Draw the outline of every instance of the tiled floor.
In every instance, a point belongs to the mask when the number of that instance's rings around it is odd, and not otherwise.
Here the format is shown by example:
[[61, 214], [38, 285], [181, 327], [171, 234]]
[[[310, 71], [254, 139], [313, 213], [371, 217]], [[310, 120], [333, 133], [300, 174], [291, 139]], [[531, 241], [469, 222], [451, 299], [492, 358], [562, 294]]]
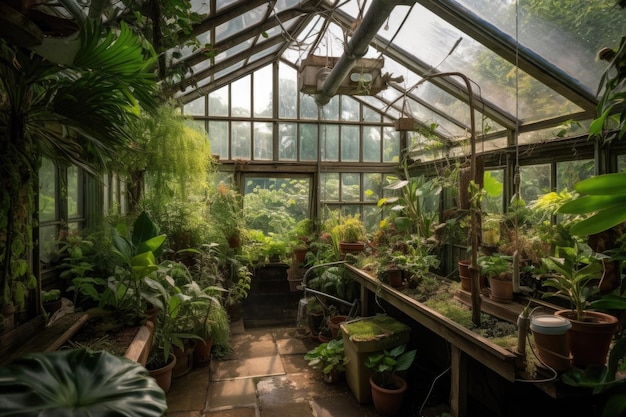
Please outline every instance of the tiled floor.
[[[168, 417], [374, 417], [378, 415], [371, 404], [360, 405], [345, 382], [335, 385], [324, 384], [320, 372], [309, 367], [303, 357], [305, 353], [316, 345], [308, 336], [302, 336], [294, 329], [266, 329], [245, 331], [242, 324], [236, 323], [233, 327], [233, 353], [222, 360], [212, 360], [209, 367], [192, 369], [189, 373], [173, 380], [172, 387], [168, 395]], [[407, 411], [401, 415], [413, 415]]]

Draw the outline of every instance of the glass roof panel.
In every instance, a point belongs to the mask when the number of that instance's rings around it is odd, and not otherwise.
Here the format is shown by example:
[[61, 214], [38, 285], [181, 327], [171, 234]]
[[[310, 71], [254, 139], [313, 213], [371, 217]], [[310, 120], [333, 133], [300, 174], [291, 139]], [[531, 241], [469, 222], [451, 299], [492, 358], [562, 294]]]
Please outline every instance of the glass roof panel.
[[[250, 38], [245, 41], [238, 44], [224, 51], [218, 53], [215, 57], [215, 63], [218, 63], [226, 59], [234, 56], [242, 51], [251, 47], [254, 42], [254, 38]], [[206, 62], [209, 60], [205, 61]], [[195, 65], [194, 68], [195, 70]]]
[[251, 64], [260, 59], [269, 55], [274, 54], [279, 51], [282, 45], [275, 45], [275, 46], [268, 48], [257, 53], [251, 56], [248, 62]]
[[560, 115], [566, 112], [581, 111], [576, 105], [523, 72], [519, 70], [519, 113], [516, 113], [516, 72], [514, 66], [461, 31], [417, 3], [412, 9], [402, 6], [395, 7], [390, 16], [388, 25], [377, 33], [387, 42], [394, 36], [394, 44], [414, 54], [419, 61], [427, 63], [439, 72], [461, 71], [477, 84], [474, 88], [476, 94], [480, 95], [488, 102], [494, 103], [498, 107], [512, 116], [518, 114], [524, 121], [536, 121]]
[[594, 95], [601, 75], [606, 67], [605, 63], [599, 62], [594, 58], [597, 52], [601, 47], [618, 45], [626, 19], [623, 13], [616, 13], [615, 0], [597, 0], [590, 2], [586, 0], [577, 0], [568, 2], [566, 7], [553, 7], [550, 3], [527, 0], [518, 2], [495, 0], [458, 0], [458, 2], [479, 17], [515, 39], [516, 35], [520, 44], [536, 53], [581, 83]]

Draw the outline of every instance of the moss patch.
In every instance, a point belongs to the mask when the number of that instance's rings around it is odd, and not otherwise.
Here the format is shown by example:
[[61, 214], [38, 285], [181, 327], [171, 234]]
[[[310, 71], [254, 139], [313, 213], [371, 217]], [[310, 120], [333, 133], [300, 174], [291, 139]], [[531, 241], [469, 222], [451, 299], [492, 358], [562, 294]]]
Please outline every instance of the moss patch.
[[375, 316], [376, 317], [367, 318], [349, 323], [343, 325], [348, 336], [353, 340], [374, 340], [383, 337], [404, 332], [409, 330], [409, 327], [397, 320], [391, 317], [383, 315]]

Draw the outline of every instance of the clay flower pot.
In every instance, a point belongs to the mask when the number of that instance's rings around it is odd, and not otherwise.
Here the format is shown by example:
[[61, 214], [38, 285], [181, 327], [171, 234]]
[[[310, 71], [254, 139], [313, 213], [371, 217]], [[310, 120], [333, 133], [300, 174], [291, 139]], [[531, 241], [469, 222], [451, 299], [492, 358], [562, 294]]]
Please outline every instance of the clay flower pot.
[[372, 398], [376, 411], [383, 416], [392, 416], [397, 414], [401, 407], [404, 394], [407, 388], [406, 381], [401, 377], [397, 375], [393, 375], [394, 384], [397, 388], [393, 389], [380, 387], [375, 381], [373, 376], [369, 378], [371, 389]]
[[584, 311], [584, 321], [577, 320], [575, 311], [571, 310], [559, 310], [554, 313], [555, 315], [566, 318], [571, 322], [572, 326], [569, 332], [569, 346], [572, 357], [572, 362], [573, 366], [583, 369], [592, 364], [599, 365], [605, 365], [610, 345], [614, 335], [618, 328], [618, 322], [617, 318], [609, 314], [593, 311]]

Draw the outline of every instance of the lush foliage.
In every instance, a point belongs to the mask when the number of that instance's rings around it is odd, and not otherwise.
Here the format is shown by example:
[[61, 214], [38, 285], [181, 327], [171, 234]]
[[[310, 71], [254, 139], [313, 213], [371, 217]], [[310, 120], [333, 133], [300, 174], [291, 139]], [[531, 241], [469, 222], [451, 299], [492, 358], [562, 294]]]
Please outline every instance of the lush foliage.
[[386, 349], [381, 352], [370, 354], [366, 359], [365, 366], [375, 372], [375, 382], [383, 387], [389, 388], [393, 388], [392, 375], [397, 372], [406, 370], [410, 367], [414, 360], [416, 355], [416, 350], [406, 350], [407, 346], [403, 344], [390, 349]]
[[306, 353], [304, 359], [308, 361], [310, 366], [316, 369], [320, 369], [324, 374], [328, 374], [332, 372], [340, 372], [345, 371], [345, 366], [346, 360], [343, 342], [343, 339], [334, 339], [328, 342], [319, 344], [318, 346]]
[[554, 271], [555, 275], [551, 275], [543, 282], [546, 287], [554, 288], [554, 291], [544, 293], [544, 297], [558, 296], [566, 298], [570, 302], [572, 307], [576, 312], [578, 320], [582, 320], [584, 316], [584, 311], [587, 307], [587, 300], [597, 289], [593, 289], [592, 283], [599, 280], [601, 276], [602, 266], [598, 259], [591, 255], [591, 249], [586, 245], [576, 245], [575, 247], [557, 248], [557, 257], [550, 257], [542, 259], [543, 265], [550, 271]]
[[137, 363], [104, 351], [94, 352], [83, 349], [78, 350], [66, 350], [28, 355], [0, 368], [0, 415], [4, 417], [15, 416], [31, 416], [50, 415], [103, 417], [113, 415], [121, 415], [136, 417], [161, 417], [165, 412], [167, 407], [165, 395], [154, 379], [148, 376], [147, 370]]

